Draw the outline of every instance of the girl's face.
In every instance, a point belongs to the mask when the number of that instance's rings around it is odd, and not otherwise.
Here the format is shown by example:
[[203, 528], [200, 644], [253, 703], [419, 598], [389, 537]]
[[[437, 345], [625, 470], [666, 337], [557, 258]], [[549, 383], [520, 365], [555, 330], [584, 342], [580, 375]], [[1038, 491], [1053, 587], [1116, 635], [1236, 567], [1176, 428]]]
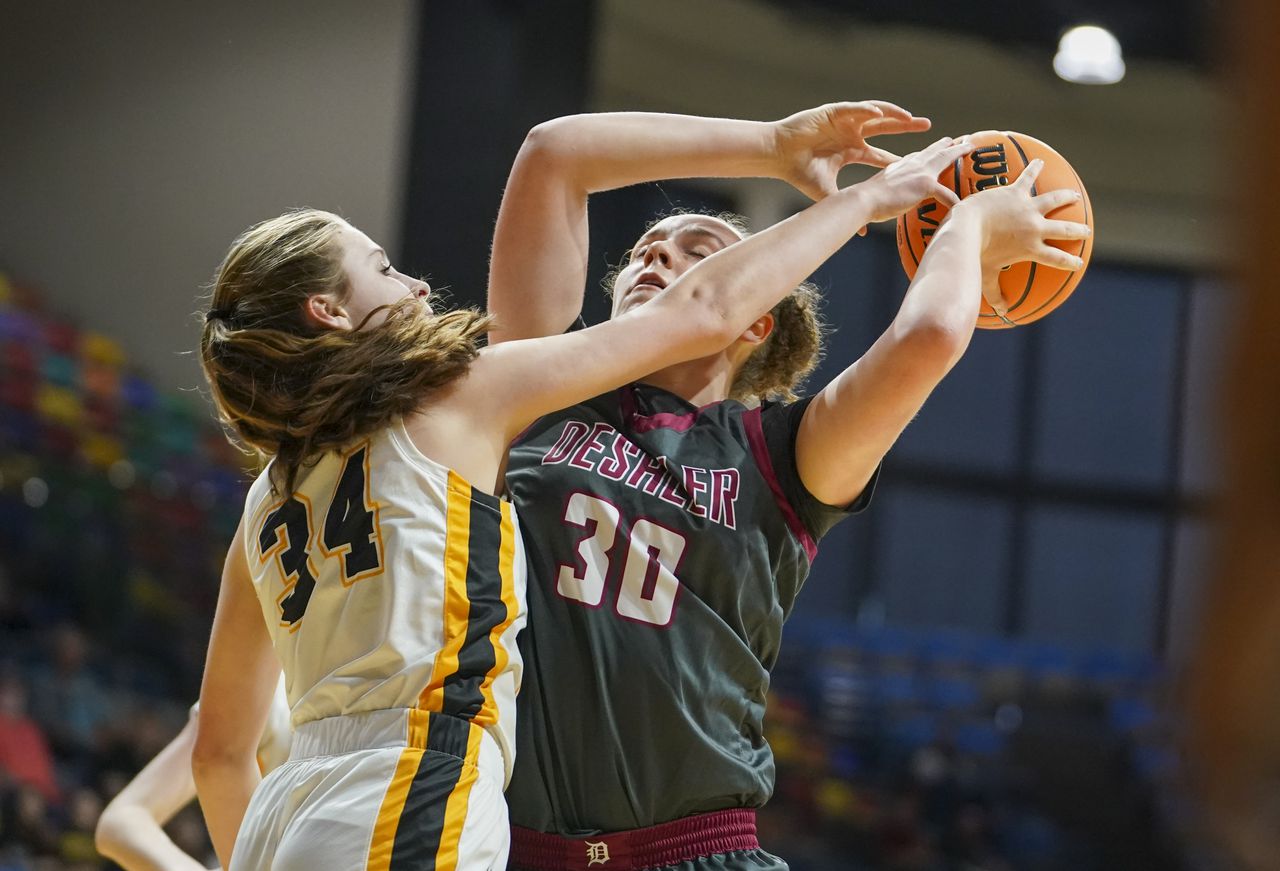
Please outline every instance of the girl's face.
[[655, 297], [685, 272], [703, 259], [742, 239], [738, 231], [720, 219], [703, 215], [673, 215], [658, 222], [637, 241], [631, 252], [627, 263], [615, 278], [611, 317], [615, 317]]
[[[342, 260], [349, 284], [349, 293], [340, 304], [353, 328], [361, 325], [369, 313], [382, 306], [393, 305], [408, 296], [419, 298], [427, 307], [430, 288], [426, 282], [412, 278], [397, 271], [392, 267], [385, 251], [361, 231], [346, 224], [339, 232], [338, 243], [343, 253]], [[381, 312], [367, 325], [374, 326], [386, 319], [386, 312]]]

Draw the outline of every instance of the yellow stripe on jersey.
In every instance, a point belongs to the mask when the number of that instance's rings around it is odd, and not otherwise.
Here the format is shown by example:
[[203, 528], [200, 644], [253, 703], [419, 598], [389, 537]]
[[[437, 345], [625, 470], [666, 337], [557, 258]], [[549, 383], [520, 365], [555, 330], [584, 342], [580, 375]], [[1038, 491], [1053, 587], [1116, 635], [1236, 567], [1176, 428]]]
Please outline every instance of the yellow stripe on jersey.
[[492, 726], [498, 724], [500, 713], [492, 688], [493, 680], [506, 669], [510, 655], [502, 643], [502, 638], [518, 615], [514, 575], [515, 575], [516, 531], [511, 504], [505, 501], [500, 503], [501, 517], [501, 543], [499, 555], [499, 570], [501, 586], [501, 599], [506, 609], [506, 618], [491, 629], [489, 639], [494, 651], [494, 665], [487, 673], [481, 687], [484, 700], [482, 708], [473, 721], [482, 726]]
[[430, 680], [419, 696], [419, 707], [436, 711], [443, 710], [445, 680], [457, 671], [459, 653], [466, 639], [470, 608], [466, 584], [469, 555], [471, 486], [450, 469], [448, 476], [446, 519], [446, 540], [444, 558], [445, 583], [444, 598], [444, 642], [434, 664]]
[[411, 709], [408, 713], [406, 742], [408, 746], [421, 749], [427, 746], [429, 715], [427, 711], [418, 709]]
[[477, 765], [483, 731], [473, 726], [469, 731], [465, 758], [458, 781], [447, 800], [444, 821], [435, 862], [435, 871], [454, 871], [458, 862], [460, 841], [466, 820], [470, 791], [478, 776]]
[[411, 787], [420, 766], [424, 751], [416, 747], [409, 747], [401, 752], [392, 780], [389, 785], [377, 818], [370, 846], [370, 851], [366, 867], [368, 871], [389, 871], [399, 822]]

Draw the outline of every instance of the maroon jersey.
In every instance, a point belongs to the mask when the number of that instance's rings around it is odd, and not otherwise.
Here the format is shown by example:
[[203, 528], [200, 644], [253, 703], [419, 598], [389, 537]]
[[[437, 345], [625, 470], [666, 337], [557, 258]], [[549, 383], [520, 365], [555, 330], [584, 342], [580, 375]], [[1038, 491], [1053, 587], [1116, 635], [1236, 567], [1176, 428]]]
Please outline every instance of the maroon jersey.
[[524, 685], [518, 698], [517, 759], [508, 798], [513, 824], [572, 836], [640, 828], [699, 812], [762, 805], [773, 791], [774, 765], [762, 728], [765, 698], [783, 627], [823, 534], [840, 519], [868, 504], [875, 479], [853, 506], [838, 508], [819, 503], [799, 481], [794, 458], [795, 435], [808, 400], [750, 408], [730, 400], [697, 408], [663, 389], [638, 383], [539, 419], [512, 447], [505, 481], [520, 514], [529, 562], [529, 624], [520, 640], [525, 662]]

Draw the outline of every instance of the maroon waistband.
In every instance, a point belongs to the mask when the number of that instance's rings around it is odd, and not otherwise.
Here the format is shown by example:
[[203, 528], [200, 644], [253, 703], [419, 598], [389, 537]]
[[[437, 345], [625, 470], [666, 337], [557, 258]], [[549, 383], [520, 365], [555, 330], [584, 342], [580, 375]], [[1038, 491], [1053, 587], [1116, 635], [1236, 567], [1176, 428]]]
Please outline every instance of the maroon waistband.
[[687, 817], [652, 827], [579, 838], [570, 838], [512, 826], [511, 867], [523, 871], [630, 871], [666, 866], [714, 854], [759, 848], [756, 833], [756, 813], [754, 809], [731, 809]]

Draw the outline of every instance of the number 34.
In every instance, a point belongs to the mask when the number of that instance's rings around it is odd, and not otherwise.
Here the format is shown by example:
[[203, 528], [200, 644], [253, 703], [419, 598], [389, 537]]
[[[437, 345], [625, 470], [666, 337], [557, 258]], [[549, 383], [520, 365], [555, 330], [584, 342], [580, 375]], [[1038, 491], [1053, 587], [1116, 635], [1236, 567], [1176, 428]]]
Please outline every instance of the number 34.
[[[615, 604], [615, 612], [625, 619], [661, 626], [670, 625], [681, 584], [676, 576], [687, 542], [683, 535], [648, 518], [635, 520], [626, 536], [625, 546], [614, 553], [613, 560], [622, 562], [621, 579]], [[596, 608], [601, 605], [611, 566], [609, 555], [619, 537], [620, 513], [611, 503], [585, 493], [574, 492], [566, 504], [563, 522], [583, 531], [576, 547], [574, 564], [558, 564], [557, 591], [562, 597]]]

